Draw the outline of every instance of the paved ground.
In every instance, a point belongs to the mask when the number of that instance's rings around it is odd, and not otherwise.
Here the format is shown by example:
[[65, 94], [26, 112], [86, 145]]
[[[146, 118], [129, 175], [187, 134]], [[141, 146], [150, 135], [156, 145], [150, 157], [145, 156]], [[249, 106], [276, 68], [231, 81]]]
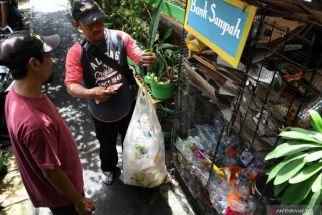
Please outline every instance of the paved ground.
[[[85, 194], [93, 198], [97, 209], [95, 214], [99, 215], [103, 214], [128, 215], [160, 214], [165, 215], [176, 214], [180, 215], [189, 214], [194, 214], [187, 201], [175, 180], [172, 180], [170, 184], [152, 189], [146, 189], [124, 185], [119, 179], [111, 186], [102, 185], [99, 181], [100, 177], [98, 151], [98, 143], [95, 137], [94, 129], [86, 108], [84, 101], [70, 97], [67, 93], [63, 84], [64, 76], [64, 67], [66, 51], [76, 41], [81, 39], [79, 33], [72, 27], [70, 16], [68, 9], [67, 0], [52, 0], [48, 1], [40, 0], [20, 0], [20, 9], [24, 9], [27, 23], [26, 28], [30, 28], [30, 30], [42, 35], [47, 35], [59, 33], [61, 37], [61, 45], [53, 54], [55, 79], [53, 83], [45, 88], [49, 96], [57, 106], [58, 109], [70, 127], [77, 142], [84, 171], [85, 185]], [[10, 214], [14, 215], [27, 214], [50, 214], [46, 208], [34, 209], [31, 204], [24, 188], [11, 151], [9, 146], [4, 149], [8, 171], [0, 180], [0, 203], [2, 207], [1, 214]]]

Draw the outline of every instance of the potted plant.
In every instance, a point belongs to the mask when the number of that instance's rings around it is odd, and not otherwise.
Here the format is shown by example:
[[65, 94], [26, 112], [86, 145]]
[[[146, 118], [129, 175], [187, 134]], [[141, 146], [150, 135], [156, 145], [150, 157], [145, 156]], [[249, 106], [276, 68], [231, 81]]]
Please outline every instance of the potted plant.
[[267, 183], [273, 181], [275, 195], [280, 201], [282, 205], [307, 205], [307, 207], [312, 207], [315, 205], [320, 205], [322, 198], [322, 120], [318, 112], [310, 110], [311, 120], [311, 124], [314, 129], [310, 130], [294, 127], [290, 127], [283, 130], [279, 135], [282, 139], [283, 143], [279, 145], [265, 157], [265, 160], [279, 159], [268, 173], [268, 178]]
[[161, 8], [164, 1], [160, 0], [153, 15], [149, 28], [149, 34], [147, 42], [147, 47], [146, 51], [151, 51], [155, 52], [157, 57], [157, 61], [156, 65], [145, 77], [145, 82], [150, 84], [152, 93], [153, 96], [158, 99], [168, 99], [172, 97], [175, 86], [174, 81], [176, 77], [175, 76], [178, 72], [178, 60], [180, 56], [178, 51], [172, 50], [178, 46], [165, 42], [170, 36], [172, 32], [171, 28], [165, 33], [162, 39], [159, 38], [158, 30], [160, 19]]

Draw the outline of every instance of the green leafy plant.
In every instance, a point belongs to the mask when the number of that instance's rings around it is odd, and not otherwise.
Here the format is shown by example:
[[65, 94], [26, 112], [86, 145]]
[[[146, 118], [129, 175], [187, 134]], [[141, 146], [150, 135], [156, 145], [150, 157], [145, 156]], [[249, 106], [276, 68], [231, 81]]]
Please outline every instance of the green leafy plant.
[[151, 70], [150, 75], [151, 80], [155, 82], [155, 83], [159, 82], [162, 83], [162, 80], [175, 80], [177, 77], [179, 69], [179, 64], [180, 54], [179, 50], [174, 50], [177, 46], [165, 42], [166, 39], [171, 35], [172, 29], [169, 29], [164, 36], [163, 39], [158, 42], [153, 46], [153, 50], [156, 54], [157, 58], [157, 62], [155, 67]]
[[[165, 41], [172, 35], [172, 29], [169, 29], [161, 38], [158, 31], [162, 7], [164, 0], [132, 0], [134, 1], [122, 0], [118, 1], [114, 0], [109, 0], [104, 4], [110, 7], [104, 8], [108, 17], [107, 20], [111, 25], [110, 27], [114, 29], [119, 29], [128, 33], [135, 39], [138, 41], [139, 46], [147, 51], [152, 51], [156, 53], [157, 57], [157, 62], [155, 67], [149, 74], [148, 79], [153, 81], [156, 83], [164, 83], [160, 79], [163, 77], [177, 77], [180, 55], [179, 50], [175, 50], [176, 46]], [[102, 5], [104, 0], [97, 1]]]
[[149, 28], [148, 23], [151, 17], [150, 13], [156, 8], [155, 4], [149, 0], [132, 0], [134, 1], [122, 0], [118, 1], [114, 0], [110, 0], [105, 4], [109, 7], [104, 8], [107, 15], [108, 16], [106, 20], [111, 23], [112, 23], [111, 28], [121, 30], [126, 32], [132, 36], [135, 39], [143, 44], [147, 40], [148, 28]]
[[320, 204], [322, 200], [322, 119], [318, 112], [310, 110], [311, 122], [313, 130], [309, 130], [295, 127], [290, 127], [282, 131], [279, 135], [283, 140], [284, 142], [276, 147], [276, 148], [265, 157], [265, 160], [280, 159], [270, 170], [268, 173], [268, 182], [273, 180], [274, 188], [274, 193], [281, 201], [281, 205], [296, 205], [301, 204], [311, 206]]
[[[166, 83], [170, 81], [170, 76], [173, 76], [178, 73], [178, 65], [180, 54], [178, 50], [173, 49], [178, 47], [165, 41], [171, 36], [173, 29], [169, 28], [161, 39], [160, 39], [158, 30], [159, 26], [162, 6], [165, 0], [160, 0], [157, 4], [156, 8], [153, 14], [149, 27], [149, 35], [147, 40], [146, 51], [152, 51], [156, 53], [157, 58], [157, 62], [155, 67], [148, 77], [154, 82], [157, 83]], [[161, 81], [161, 78], [165, 78], [165, 81]]]

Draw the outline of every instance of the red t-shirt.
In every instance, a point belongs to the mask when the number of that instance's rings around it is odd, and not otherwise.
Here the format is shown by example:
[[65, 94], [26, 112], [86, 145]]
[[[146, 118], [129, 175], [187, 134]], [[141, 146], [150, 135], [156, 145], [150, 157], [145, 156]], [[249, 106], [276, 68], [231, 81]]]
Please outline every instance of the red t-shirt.
[[41, 169], [55, 170], [53, 169], [61, 168], [66, 174], [78, 192], [82, 194], [84, 184], [83, 179], [81, 165], [75, 141], [70, 130], [67, 126], [51, 101], [45, 96], [41, 98], [29, 98], [16, 94], [12, 87], [8, 94], [5, 105], [5, 114], [12, 146], [23, 182], [31, 200], [35, 207], [60, 207], [72, 204], [55, 190], [53, 186], [45, 179]]
[[[81, 83], [81, 82], [83, 78], [83, 69], [81, 65], [81, 58], [82, 48], [81, 44], [77, 42], [69, 49], [66, 58], [66, 65], [65, 63], [66, 70], [65, 85], [67, 85], [73, 83]], [[138, 65], [143, 52], [137, 45], [135, 40], [129, 35], [126, 33], [121, 31], [108, 29], [107, 31], [110, 31], [115, 32], [122, 37], [123, 41], [125, 42], [126, 52], [127, 56], [131, 58]]]

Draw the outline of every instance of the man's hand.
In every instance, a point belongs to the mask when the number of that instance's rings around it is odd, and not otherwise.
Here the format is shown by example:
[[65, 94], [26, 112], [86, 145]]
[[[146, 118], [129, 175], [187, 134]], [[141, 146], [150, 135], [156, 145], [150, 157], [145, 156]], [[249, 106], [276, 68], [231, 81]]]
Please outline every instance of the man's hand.
[[75, 208], [79, 215], [90, 215], [95, 211], [95, 207], [93, 201], [89, 198], [83, 197], [80, 201], [75, 204]]
[[69, 200], [74, 204], [75, 208], [76, 211], [81, 215], [90, 215], [95, 209], [94, 205], [92, 200], [88, 198], [85, 198], [80, 192], [76, 190], [74, 186], [63, 170], [59, 168], [53, 170], [43, 169], [42, 170], [43, 174], [46, 179], [55, 189], [58, 193], [59, 193], [64, 197]]
[[141, 63], [143, 67], [147, 67], [149, 69], [153, 68], [155, 66], [157, 59], [156, 61], [157, 57], [156, 59], [156, 54], [152, 52], [144, 52], [141, 57], [140, 60]]
[[93, 87], [95, 88], [90, 89], [91, 93], [91, 98], [94, 99], [97, 104], [101, 102], [107, 101], [111, 96], [117, 93], [117, 91], [115, 90], [111, 90], [107, 88], [99, 86], [97, 87]]

